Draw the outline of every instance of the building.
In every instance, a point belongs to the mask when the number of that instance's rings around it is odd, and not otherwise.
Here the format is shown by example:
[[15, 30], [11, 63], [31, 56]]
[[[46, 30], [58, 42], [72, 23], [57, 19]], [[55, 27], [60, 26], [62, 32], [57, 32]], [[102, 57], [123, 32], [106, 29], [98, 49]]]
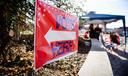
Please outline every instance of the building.
[[[123, 30], [124, 32], [124, 27], [121, 27], [113, 29], [116, 30], [114, 31], [120, 34], [122, 37], [124, 34]], [[126, 27], [126, 36], [128, 36], [128, 27]]]

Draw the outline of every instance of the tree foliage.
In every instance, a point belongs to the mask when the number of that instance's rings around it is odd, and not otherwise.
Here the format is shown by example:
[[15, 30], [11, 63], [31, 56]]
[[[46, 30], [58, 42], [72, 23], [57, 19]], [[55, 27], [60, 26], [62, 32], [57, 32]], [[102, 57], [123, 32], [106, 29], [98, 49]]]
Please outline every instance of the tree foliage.
[[[1, 10], [0, 15], [0, 49], [3, 51], [5, 48], [7, 43], [10, 41], [11, 37], [9, 36], [9, 32], [11, 28], [15, 33], [15, 35], [16, 37], [18, 32], [19, 34], [19, 30], [22, 28], [25, 28], [27, 26], [26, 22], [26, 18], [32, 19], [32, 18], [34, 15], [34, 5], [33, 5], [29, 2], [26, 0], [0, 0], [0, 12]], [[27, 12], [29, 15], [30, 16], [27, 16]]]
[[[79, 16], [80, 16], [80, 13], [81, 15], [83, 11], [82, 6], [83, 8], [82, 3], [80, 4], [81, 3], [76, 3], [76, 1], [74, 0], [42, 0], [46, 2], [46, 3], [50, 3], [49, 4], [61, 9], [74, 15]], [[84, 1], [83, 0], [83, 2], [84, 2]]]

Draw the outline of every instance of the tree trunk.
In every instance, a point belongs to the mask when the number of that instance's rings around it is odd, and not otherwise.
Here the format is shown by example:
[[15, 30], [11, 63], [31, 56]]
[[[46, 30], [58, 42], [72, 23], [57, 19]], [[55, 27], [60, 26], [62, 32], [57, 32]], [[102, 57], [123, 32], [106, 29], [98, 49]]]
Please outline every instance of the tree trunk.
[[0, 58], [3, 58], [3, 62], [6, 62], [6, 52], [8, 51], [5, 50], [6, 46], [10, 40], [10, 38], [8, 30], [9, 26], [7, 26], [7, 18], [6, 20], [7, 16], [6, 11], [5, 9], [1, 7], [0, 10], [1, 10], [0, 15], [0, 55], [1, 57]]

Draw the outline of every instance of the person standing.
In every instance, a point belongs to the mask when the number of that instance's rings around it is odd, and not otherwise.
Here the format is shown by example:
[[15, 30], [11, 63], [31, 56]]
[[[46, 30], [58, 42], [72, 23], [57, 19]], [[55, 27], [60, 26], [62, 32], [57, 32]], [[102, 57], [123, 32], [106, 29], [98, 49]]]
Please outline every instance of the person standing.
[[89, 31], [89, 37], [91, 38], [95, 38], [95, 32], [93, 24], [90, 24]]
[[95, 32], [96, 36], [95, 35], [96, 39], [100, 40], [99, 39], [100, 34], [102, 31], [102, 30], [99, 26], [98, 24], [96, 28], [95, 27], [96, 34]]

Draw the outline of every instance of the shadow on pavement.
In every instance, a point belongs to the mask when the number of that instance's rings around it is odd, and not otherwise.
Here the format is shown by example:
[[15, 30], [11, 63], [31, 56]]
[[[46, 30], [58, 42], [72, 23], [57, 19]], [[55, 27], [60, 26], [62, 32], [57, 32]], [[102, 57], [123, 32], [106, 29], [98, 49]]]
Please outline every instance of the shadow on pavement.
[[112, 68], [114, 76], [128, 76], [128, 60], [124, 60], [117, 56], [111, 53], [107, 52], [108, 56], [109, 57]]
[[115, 49], [114, 52], [123, 57], [128, 59], [128, 53], [124, 51]]

